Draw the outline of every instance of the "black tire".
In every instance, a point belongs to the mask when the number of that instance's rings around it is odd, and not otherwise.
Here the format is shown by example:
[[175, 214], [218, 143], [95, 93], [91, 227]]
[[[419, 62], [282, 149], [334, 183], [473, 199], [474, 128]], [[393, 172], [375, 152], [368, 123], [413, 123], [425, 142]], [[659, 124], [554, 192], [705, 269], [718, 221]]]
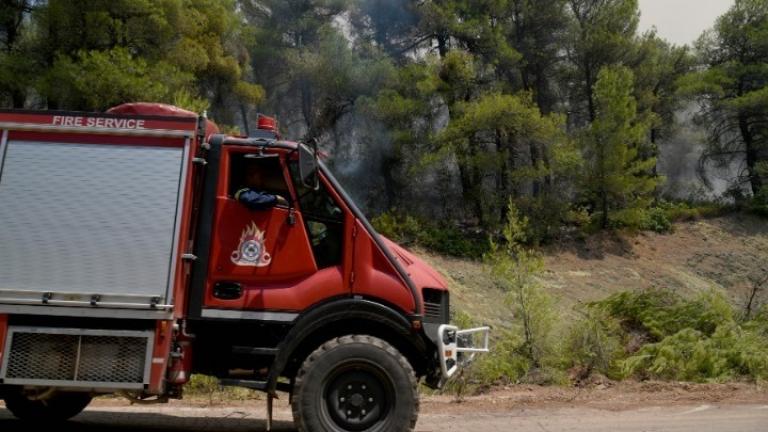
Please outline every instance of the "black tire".
[[315, 351], [303, 362], [294, 382], [292, 408], [295, 424], [300, 432], [402, 432], [413, 431], [417, 422], [419, 407], [417, 383], [413, 369], [407, 359], [397, 350], [388, 343], [378, 338], [362, 335], [349, 335], [328, 341]]
[[32, 398], [20, 389], [10, 389], [5, 395], [5, 400], [6, 408], [16, 417], [21, 420], [39, 423], [52, 422], [60, 422], [65, 421], [75, 416], [83, 411], [91, 401], [92, 397], [88, 393], [72, 392], [56, 392], [47, 397], [39, 399]]

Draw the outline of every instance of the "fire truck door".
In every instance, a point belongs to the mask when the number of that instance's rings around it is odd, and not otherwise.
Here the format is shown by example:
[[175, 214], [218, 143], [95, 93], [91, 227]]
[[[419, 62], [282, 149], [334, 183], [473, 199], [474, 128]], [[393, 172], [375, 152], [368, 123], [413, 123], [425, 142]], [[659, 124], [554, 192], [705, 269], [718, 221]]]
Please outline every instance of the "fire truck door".
[[[292, 200], [288, 182], [288, 171], [281, 157], [265, 157], [225, 148], [222, 159], [222, 172], [219, 187], [212, 239], [211, 259], [204, 303], [203, 316], [224, 318], [287, 319], [326, 296], [329, 290], [341, 289], [341, 270], [319, 272], [312, 253], [312, 248], [301, 213], [285, 203]], [[279, 204], [250, 207], [237, 198], [239, 192], [261, 195], [260, 200], [273, 195], [282, 197]]]

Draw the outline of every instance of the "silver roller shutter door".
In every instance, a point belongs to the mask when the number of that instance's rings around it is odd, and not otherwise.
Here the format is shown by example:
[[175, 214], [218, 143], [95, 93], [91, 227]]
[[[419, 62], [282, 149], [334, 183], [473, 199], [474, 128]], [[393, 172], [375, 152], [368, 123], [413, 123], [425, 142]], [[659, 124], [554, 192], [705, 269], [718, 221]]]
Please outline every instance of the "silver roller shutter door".
[[0, 173], [0, 290], [17, 290], [39, 292], [155, 296], [167, 300], [177, 206], [182, 168], [183, 148], [172, 148], [9, 141]]

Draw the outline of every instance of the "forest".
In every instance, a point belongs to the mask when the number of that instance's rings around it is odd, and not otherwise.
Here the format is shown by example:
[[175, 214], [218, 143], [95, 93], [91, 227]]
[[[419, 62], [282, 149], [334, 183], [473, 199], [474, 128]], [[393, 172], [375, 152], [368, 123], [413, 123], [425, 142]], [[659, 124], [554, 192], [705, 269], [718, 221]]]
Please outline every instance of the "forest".
[[[525, 238], [528, 243], [549, 243], [571, 233], [613, 228], [667, 230], [675, 218], [736, 207], [768, 213], [768, 0], [739, 0], [691, 46], [675, 46], [651, 31], [640, 33], [638, 0], [1, 0], [0, 5], [0, 107], [100, 111], [124, 102], [155, 100], [206, 113], [228, 132], [248, 135], [259, 112], [278, 117], [283, 135], [292, 140], [318, 139], [328, 161], [384, 233], [460, 256], [486, 252], [488, 235], [500, 237], [511, 210], [527, 219]], [[690, 149], [696, 149], [691, 181], [670, 183]]]

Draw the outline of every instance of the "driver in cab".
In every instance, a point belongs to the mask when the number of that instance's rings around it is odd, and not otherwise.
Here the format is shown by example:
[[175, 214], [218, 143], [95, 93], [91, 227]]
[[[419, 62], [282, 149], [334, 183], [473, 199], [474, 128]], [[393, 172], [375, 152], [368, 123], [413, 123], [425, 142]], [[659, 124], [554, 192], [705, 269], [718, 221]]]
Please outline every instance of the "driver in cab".
[[250, 165], [246, 170], [244, 186], [234, 194], [235, 200], [241, 203], [251, 210], [267, 210], [277, 205], [284, 206], [289, 206], [288, 201], [282, 196], [270, 193], [265, 191], [263, 171], [257, 165]]

